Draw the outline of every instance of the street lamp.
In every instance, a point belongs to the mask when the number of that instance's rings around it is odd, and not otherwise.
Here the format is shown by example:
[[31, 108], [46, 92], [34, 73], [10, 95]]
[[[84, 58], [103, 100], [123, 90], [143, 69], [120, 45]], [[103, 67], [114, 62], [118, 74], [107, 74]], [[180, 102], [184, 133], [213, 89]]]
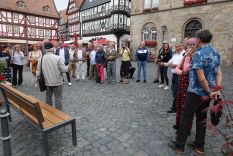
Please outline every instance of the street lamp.
[[167, 26], [163, 25], [165, 26], [162, 26], [162, 28], [163, 36], [162, 41], [164, 41], [164, 35], [167, 30]]

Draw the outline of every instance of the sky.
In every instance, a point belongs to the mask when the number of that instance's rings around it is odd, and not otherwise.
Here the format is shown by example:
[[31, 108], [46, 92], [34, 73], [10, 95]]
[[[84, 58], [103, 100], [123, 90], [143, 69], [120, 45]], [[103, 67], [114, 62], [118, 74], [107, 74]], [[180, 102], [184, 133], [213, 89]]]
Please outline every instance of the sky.
[[58, 11], [62, 10], [67, 8], [68, 2], [68, 0], [54, 0]]

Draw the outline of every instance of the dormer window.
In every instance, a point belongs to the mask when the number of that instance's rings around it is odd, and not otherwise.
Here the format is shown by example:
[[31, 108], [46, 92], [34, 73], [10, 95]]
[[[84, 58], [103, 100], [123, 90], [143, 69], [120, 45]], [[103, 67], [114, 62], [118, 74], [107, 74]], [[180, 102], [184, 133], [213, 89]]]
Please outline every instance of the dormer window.
[[25, 3], [22, 1], [18, 1], [17, 3], [17, 7], [20, 8], [25, 8]]
[[44, 12], [50, 12], [49, 6], [44, 6], [43, 8]]

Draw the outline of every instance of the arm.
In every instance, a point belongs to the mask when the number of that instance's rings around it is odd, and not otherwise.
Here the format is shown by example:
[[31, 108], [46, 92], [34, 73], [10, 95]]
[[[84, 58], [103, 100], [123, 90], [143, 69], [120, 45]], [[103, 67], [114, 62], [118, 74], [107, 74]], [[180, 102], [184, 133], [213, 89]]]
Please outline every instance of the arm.
[[22, 52], [19, 53], [21, 58], [22, 60], [24, 57], [24, 53]]
[[62, 60], [60, 58], [58, 62], [59, 70], [63, 73], [69, 72], [68, 71], [68, 67], [60, 61]]
[[185, 60], [183, 67], [183, 72], [187, 73], [188, 72], [189, 72], [190, 63], [190, 59], [191, 59], [188, 55], [187, 57], [186, 55]]
[[183, 70], [180, 70], [181, 64], [179, 65], [175, 68], [175, 70], [178, 75], [182, 75], [183, 74]]
[[216, 77], [216, 84], [217, 86], [221, 86], [222, 82], [222, 74], [220, 66], [219, 66], [217, 70]]
[[113, 59], [117, 59], [117, 54], [115, 50], [114, 51], [112, 55], [111, 54], [112, 58]]

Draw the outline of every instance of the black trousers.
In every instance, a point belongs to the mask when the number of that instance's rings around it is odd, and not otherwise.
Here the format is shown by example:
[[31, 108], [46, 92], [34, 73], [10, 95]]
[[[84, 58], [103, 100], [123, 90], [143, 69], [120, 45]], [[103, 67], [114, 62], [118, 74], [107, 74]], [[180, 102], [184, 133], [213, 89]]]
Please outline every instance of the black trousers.
[[[69, 72], [66, 72], [66, 74], [68, 82], [71, 82], [70, 77], [70, 76]], [[63, 80], [64, 82], [64, 77]]]
[[168, 85], [169, 87], [169, 82], [167, 74], [168, 67], [162, 66], [160, 67], [161, 79], [161, 84], [164, 84], [164, 78], [166, 82], [167, 87]]
[[87, 61], [87, 76], [89, 76], [90, 70], [90, 59], [85, 60]]
[[129, 77], [129, 73], [130, 61], [122, 61], [120, 71], [121, 80], [123, 77], [128, 79]]
[[131, 66], [129, 69], [129, 77], [132, 78], [136, 69], [134, 69], [136, 68]]
[[[18, 84], [19, 85], [21, 85], [23, 82], [23, 74], [22, 76], [23, 69], [23, 65], [20, 65], [12, 64], [13, 74], [12, 85], [15, 86]], [[17, 75], [18, 73], [18, 77]]]
[[202, 100], [204, 99], [200, 96], [193, 93], [188, 92], [186, 97], [183, 111], [181, 115], [181, 119], [179, 128], [177, 133], [176, 142], [178, 147], [184, 148], [186, 142], [188, 137], [190, 134], [190, 122], [191, 124], [193, 119], [194, 113], [196, 116], [196, 137], [195, 142], [196, 146], [203, 148], [205, 143], [206, 127], [207, 111], [203, 111], [210, 106], [210, 101], [208, 100]]

